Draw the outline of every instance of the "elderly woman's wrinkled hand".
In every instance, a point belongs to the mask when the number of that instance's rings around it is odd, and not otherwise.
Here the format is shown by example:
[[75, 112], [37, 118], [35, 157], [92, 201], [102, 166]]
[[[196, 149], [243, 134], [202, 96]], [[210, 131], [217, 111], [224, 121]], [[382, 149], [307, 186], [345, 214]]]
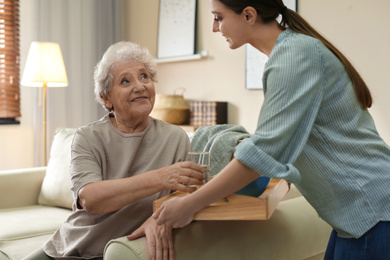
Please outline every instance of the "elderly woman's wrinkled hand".
[[186, 192], [193, 192], [197, 188], [189, 185], [201, 185], [205, 178], [204, 173], [204, 169], [195, 163], [189, 161], [185, 161], [181, 162], [165, 167], [161, 168], [159, 175], [161, 179], [161, 183], [166, 189], [173, 190], [178, 190]]
[[133, 240], [143, 236], [146, 236], [149, 258], [159, 260], [174, 260], [174, 250], [172, 238], [172, 228], [167, 225], [157, 225], [155, 220], [152, 216], [148, 220], [130, 235], [126, 237], [129, 240]]

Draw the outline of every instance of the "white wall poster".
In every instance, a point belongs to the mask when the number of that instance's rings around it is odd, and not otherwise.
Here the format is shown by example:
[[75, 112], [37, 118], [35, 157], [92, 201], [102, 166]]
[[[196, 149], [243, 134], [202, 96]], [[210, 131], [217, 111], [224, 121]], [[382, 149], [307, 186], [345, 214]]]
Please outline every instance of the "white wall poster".
[[160, 0], [159, 14], [158, 37], [157, 58], [167, 58], [192, 55], [195, 53], [195, 40], [196, 18], [196, 0]]

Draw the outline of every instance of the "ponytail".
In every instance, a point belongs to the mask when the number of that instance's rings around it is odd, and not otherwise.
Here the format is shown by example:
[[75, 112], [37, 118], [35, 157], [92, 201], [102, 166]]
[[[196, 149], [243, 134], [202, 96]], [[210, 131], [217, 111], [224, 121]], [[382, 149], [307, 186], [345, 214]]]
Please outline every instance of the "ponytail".
[[343, 64], [346, 70], [354, 88], [355, 93], [361, 106], [364, 110], [372, 106], [372, 98], [369, 90], [366, 84], [359, 74], [346, 57], [334, 46], [321, 35], [307, 22], [297, 13], [289, 9], [285, 10], [282, 9], [282, 20], [280, 24], [283, 28], [287, 27], [293, 31], [313, 37], [321, 41], [328, 49], [334, 53]]
[[282, 0], [218, 0], [223, 4], [238, 14], [239, 14], [248, 6], [254, 7], [264, 23], [272, 22], [276, 20], [279, 15], [283, 16], [280, 25], [284, 29], [288, 28], [296, 32], [313, 37], [321, 41], [329, 50], [333, 52], [336, 56], [343, 64], [352, 83], [355, 93], [360, 104], [364, 110], [372, 106], [372, 98], [369, 90], [366, 84], [357, 71], [343, 54], [335, 47], [323, 37], [312, 27], [297, 13], [287, 8], [284, 4]]

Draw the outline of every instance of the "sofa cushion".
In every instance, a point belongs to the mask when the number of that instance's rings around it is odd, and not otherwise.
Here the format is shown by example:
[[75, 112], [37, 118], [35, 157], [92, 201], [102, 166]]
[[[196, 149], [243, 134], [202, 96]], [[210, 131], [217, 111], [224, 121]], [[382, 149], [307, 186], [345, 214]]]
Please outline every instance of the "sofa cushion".
[[46, 235], [41, 235], [14, 240], [10, 240], [4, 241], [0, 240], [0, 260], [13, 260], [22, 259], [29, 254], [34, 251], [42, 247], [45, 242], [53, 235], [51, 234], [44, 234]]
[[6, 208], [26, 206], [33, 205], [37, 205], [39, 195], [43, 180], [45, 176], [46, 172], [46, 167], [34, 167], [32, 168], [28, 168], [0, 171], [0, 209]]
[[37, 202], [42, 205], [55, 206], [72, 209], [73, 195], [71, 189], [70, 171], [71, 149], [71, 145], [76, 129], [65, 128], [63, 129], [57, 129], [50, 152], [50, 157], [47, 168], [45, 177], [43, 181], [40, 194]]
[[54, 233], [68, 217], [72, 211], [68, 209], [36, 205], [36, 206], [21, 207], [17, 208], [1, 209], [0, 212], [0, 241], [13, 240], [46, 234], [50, 234]]

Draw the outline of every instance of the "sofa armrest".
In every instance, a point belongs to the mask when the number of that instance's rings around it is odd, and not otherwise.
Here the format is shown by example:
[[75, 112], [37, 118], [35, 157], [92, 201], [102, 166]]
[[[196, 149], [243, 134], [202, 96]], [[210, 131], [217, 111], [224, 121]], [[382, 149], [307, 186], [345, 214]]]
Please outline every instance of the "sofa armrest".
[[33, 205], [37, 205], [38, 201], [38, 198], [43, 180], [45, 176], [46, 171], [46, 167], [36, 167], [32, 168], [29, 168], [13, 170], [0, 171], [0, 209], [17, 207]]
[[[328, 224], [318, 217], [317, 213], [302, 195], [280, 202], [272, 216], [269, 220], [259, 221], [195, 221], [183, 228], [174, 230], [173, 235], [175, 250], [175, 260], [181, 260], [212, 259], [217, 260], [256, 259], [323, 259], [329, 237], [332, 229]], [[104, 260], [109, 260], [125, 259], [132, 260], [149, 260], [146, 242], [144, 237], [129, 242], [125, 237], [110, 241], [105, 248]]]
[[298, 190], [294, 184], [291, 184], [290, 189], [287, 193], [282, 199], [282, 201], [283, 201], [296, 198], [299, 197], [303, 196], [302, 195]]

